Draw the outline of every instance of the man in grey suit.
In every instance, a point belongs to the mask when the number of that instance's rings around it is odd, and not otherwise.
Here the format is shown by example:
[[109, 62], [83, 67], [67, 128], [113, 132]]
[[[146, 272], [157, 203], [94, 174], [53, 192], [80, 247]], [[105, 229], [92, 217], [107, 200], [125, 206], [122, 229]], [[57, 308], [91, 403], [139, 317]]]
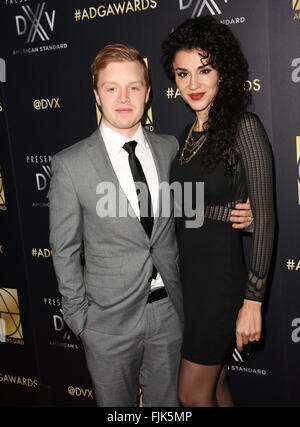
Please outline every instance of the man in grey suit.
[[[169, 216], [162, 215], [160, 183], [168, 182], [170, 166], [178, 149], [178, 142], [174, 136], [159, 136], [142, 129], [141, 121], [150, 92], [148, 70], [138, 51], [127, 45], [109, 45], [100, 51], [92, 64], [95, 97], [102, 114], [101, 126], [89, 137], [56, 154], [52, 161], [52, 177], [49, 194], [50, 204], [50, 242], [53, 260], [61, 294], [64, 319], [73, 332], [82, 340], [98, 406], [135, 406], [138, 380], [143, 394], [143, 406], [178, 406], [177, 387], [183, 319], [181, 287], [178, 272], [178, 257], [172, 209]], [[137, 189], [138, 181], [143, 182], [152, 213], [142, 211]], [[120, 214], [121, 200], [127, 201], [128, 215]], [[80, 262], [84, 244], [85, 266]], [[111, 214], [107, 216], [106, 206], [112, 207]]]

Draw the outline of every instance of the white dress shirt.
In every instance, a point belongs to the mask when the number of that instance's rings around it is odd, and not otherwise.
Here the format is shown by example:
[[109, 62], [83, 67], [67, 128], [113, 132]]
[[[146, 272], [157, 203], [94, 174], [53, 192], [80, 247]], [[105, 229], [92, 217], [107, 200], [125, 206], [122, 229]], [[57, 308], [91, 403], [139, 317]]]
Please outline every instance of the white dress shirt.
[[[119, 183], [136, 215], [140, 220], [140, 212], [135, 184], [133, 178], [128, 159], [128, 153], [123, 149], [123, 145], [127, 142], [135, 140], [137, 143], [135, 153], [141, 164], [147, 181], [151, 197], [154, 216], [157, 216], [158, 211], [159, 191], [159, 180], [155, 164], [150, 147], [145, 138], [141, 124], [133, 137], [129, 139], [107, 127], [102, 121], [100, 125], [100, 132], [105, 144], [111, 163], [119, 181]], [[151, 283], [151, 290], [164, 286], [160, 275], [158, 272], [156, 279], [153, 279]]]

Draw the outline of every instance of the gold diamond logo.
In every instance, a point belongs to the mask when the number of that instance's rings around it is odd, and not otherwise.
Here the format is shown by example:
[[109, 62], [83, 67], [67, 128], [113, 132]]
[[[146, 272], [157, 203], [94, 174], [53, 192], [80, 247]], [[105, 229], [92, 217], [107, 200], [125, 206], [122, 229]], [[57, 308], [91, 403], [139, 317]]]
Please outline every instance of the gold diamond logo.
[[300, 10], [300, 0], [293, 0], [293, 10]]
[[10, 341], [7, 339], [23, 339], [23, 334], [20, 315], [18, 293], [16, 289], [4, 288], [0, 288], [0, 341]]

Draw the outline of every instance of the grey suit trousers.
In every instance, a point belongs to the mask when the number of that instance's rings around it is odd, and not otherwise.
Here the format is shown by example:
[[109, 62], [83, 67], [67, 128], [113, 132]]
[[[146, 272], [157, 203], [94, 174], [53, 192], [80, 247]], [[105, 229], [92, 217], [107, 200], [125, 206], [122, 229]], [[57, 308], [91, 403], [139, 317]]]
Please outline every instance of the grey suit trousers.
[[169, 297], [147, 304], [142, 319], [131, 332], [125, 335], [113, 335], [87, 329], [83, 331], [82, 338], [88, 366], [91, 375], [95, 395], [98, 406], [115, 407], [136, 407], [137, 393], [137, 386], [138, 378], [142, 393], [142, 405], [146, 407], [178, 407], [179, 403], [177, 395], [178, 383], [178, 376], [183, 325]]

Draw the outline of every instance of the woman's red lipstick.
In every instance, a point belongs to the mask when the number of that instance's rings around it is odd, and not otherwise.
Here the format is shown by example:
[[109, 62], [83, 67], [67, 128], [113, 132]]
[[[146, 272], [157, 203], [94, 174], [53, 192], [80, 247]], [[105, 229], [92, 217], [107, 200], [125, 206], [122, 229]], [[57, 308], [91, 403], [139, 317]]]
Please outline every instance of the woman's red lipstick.
[[199, 100], [203, 97], [204, 93], [193, 93], [188, 95], [194, 100]]

